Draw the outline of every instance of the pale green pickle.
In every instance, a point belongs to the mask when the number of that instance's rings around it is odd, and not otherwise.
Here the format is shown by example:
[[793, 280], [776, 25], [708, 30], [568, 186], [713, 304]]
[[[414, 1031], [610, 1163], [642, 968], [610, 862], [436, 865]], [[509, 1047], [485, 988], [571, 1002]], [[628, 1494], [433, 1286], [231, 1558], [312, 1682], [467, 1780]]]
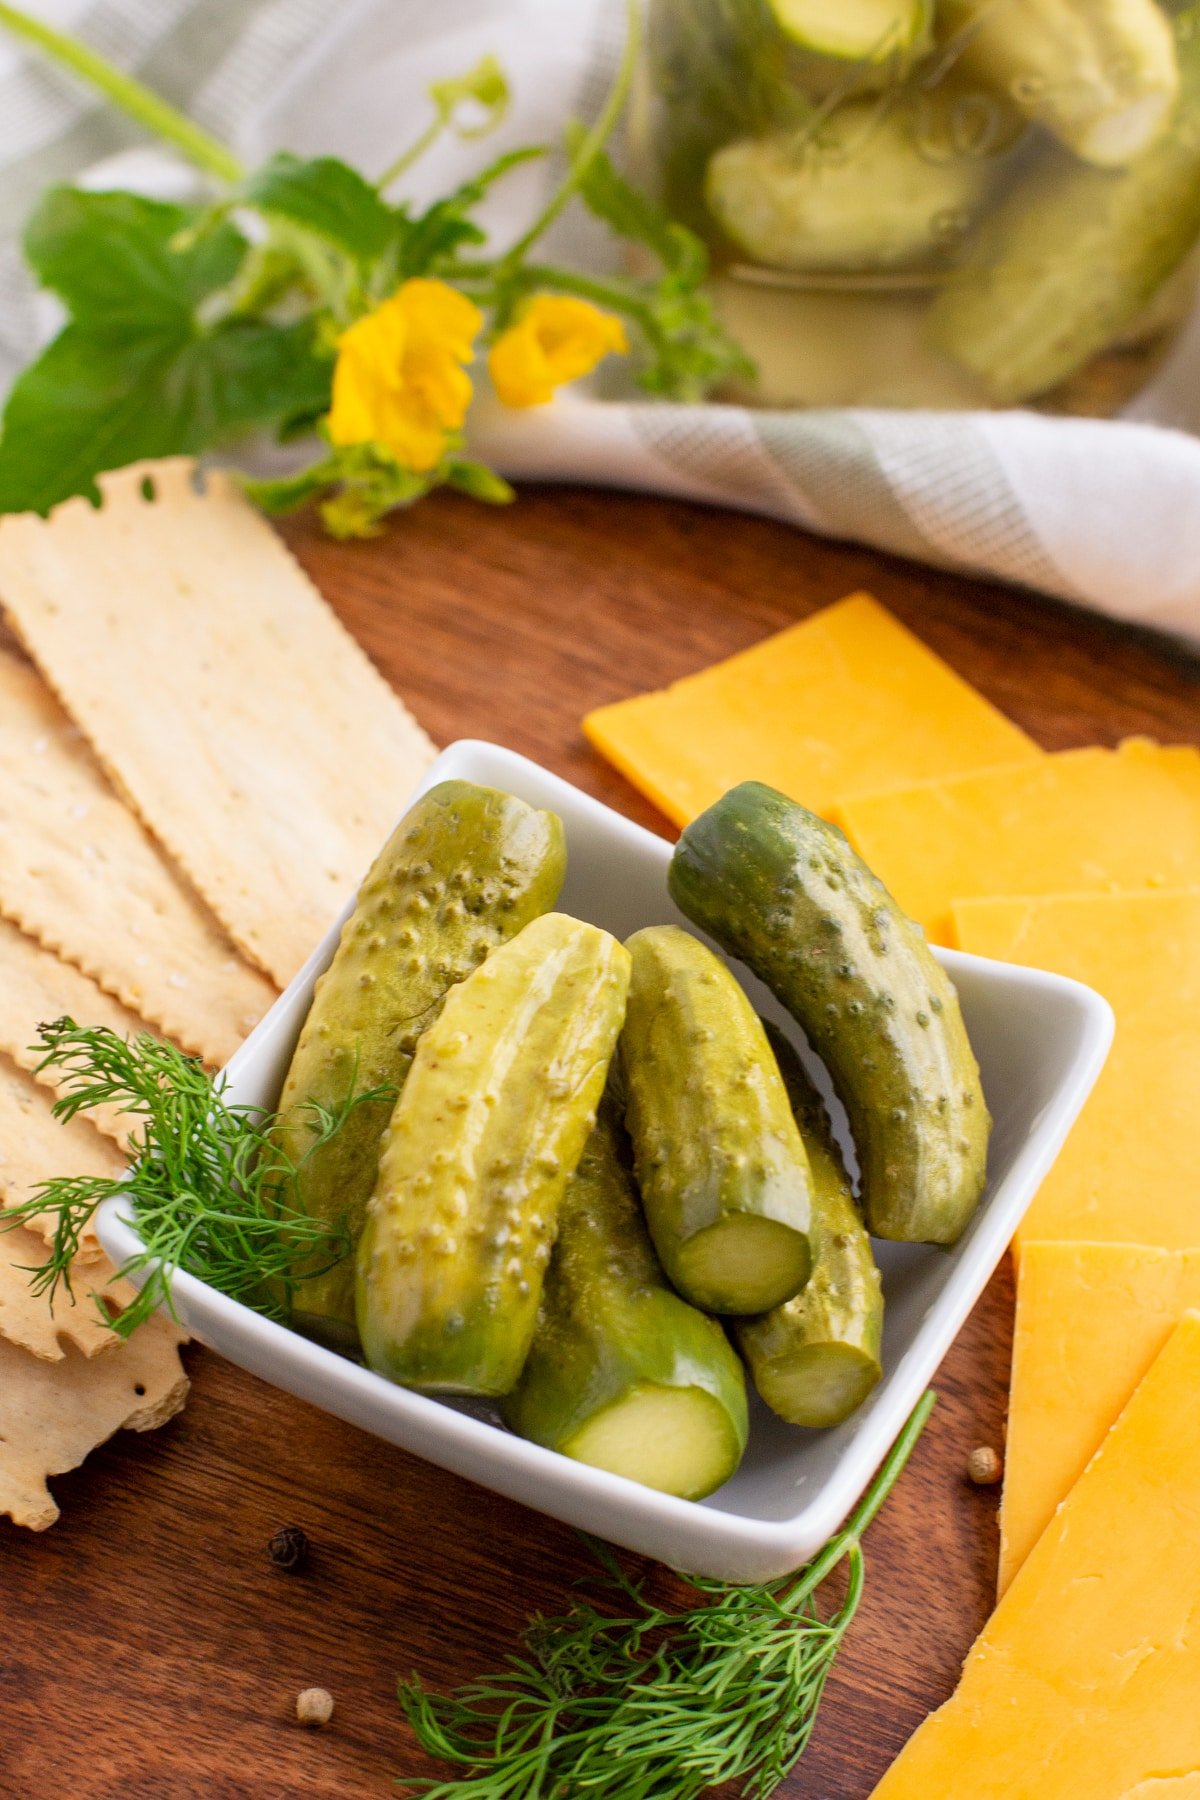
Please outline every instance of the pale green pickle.
[[[280, 1096], [279, 1143], [297, 1163], [305, 1159], [298, 1196], [309, 1213], [335, 1224], [344, 1217], [354, 1244], [377, 1173], [379, 1144], [395, 1100], [358, 1106], [330, 1143], [309, 1155], [315, 1131], [306, 1102], [336, 1109], [354, 1092], [403, 1087], [419, 1037], [436, 1018], [448, 990], [476, 969], [490, 951], [556, 903], [566, 871], [565, 839], [560, 819], [499, 791], [464, 781], [445, 781], [429, 791], [408, 811], [368, 873], [329, 968], [320, 978]], [[353, 1256], [326, 1273], [299, 1284], [294, 1295], [293, 1322], [298, 1328], [343, 1350], [355, 1348]]]
[[514, 1386], [529, 1351], [562, 1196], [591, 1130], [625, 1010], [630, 957], [610, 934], [559, 913], [536, 919], [449, 993], [439, 1019], [420, 1039], [408, 1078], [382, 1140], [377, 1182], [368, 1207], [357, 1262], [357, 1321], [368, 1365], [402, 1384], [425, 1390], [499, 1396]]
[[576, 1459], [684, 1498], [698, 1499], [715, 1490], [736, 1471], [749, 1433], [743, 1369], [719, 1325], [675, 1293], [666, 1280], [647, 1233], [615, 1101], [608, 1096], [563, 1201], [558, 1239], [552, 1256], [533, 1344], [519, 1381], [502, 1406], [505, 1420], [515, 1432]]
[[695, 1305], [717, 1313], [755, 1313], [786, 1300], [803, 1286], [811, 1267], [812, 1189], [808, 1162], [779, 1072], [759, 1020], [740, 985], [722, 961], [688, 932], [672, 926], [645, 928], [627, 941], [634, 965], [620, 1056], [637, 1178], [654, 1246], [674, 1286]]

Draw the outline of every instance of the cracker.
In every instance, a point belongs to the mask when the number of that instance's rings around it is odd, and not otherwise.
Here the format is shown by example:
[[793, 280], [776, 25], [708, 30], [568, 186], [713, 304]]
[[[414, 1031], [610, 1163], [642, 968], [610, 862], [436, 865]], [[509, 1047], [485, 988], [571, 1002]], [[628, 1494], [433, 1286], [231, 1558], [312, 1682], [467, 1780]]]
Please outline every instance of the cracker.
[[[145, 1023], [100, 988], [89, 976], [44, 948], [5, 919], [0, 919], [0, 1049], [43, 1085], [55, 1091], [64, 1084], [65, 1072], [57, 1068], [38, 1068], [42, 1052], [34, 1046], [38, 1025], [68, 1015], [80, 1026], [109, 1028], [126, 1040], [147, 1030]], [[110, 1103], [88, 1108], [87, 1121], [124, 1148], [140, 1122]]]
[[428, 738], [340, 623], [281, 541], [225, 475], [211, 472], [198, 492], [194, 463], [183, 458], [138, 465], [101, 478], [102, 506], [69, 499], [44, 520], [29, 513], [0, 519], [0, 598], [15, 628], [116, 782], [246, 955], [283, 985], [296, 971], [361, 879], [434, 752]]
[[126, 1005], [213, 1066], [223, 1064], [276, 996], [269, 982], [239, 958], [217, 922], [165, 860], [137, 818], [115, 794], [84, 741], [33, 668], [0, 651], [0, 913], [83, 970]]
[[140, 1327], [128, 1341], [101, 1356], [87, 1357], [71, 1346], [59, 1361], [46, 1361], [0, 1339], [0, 1515], [7, 1514], [18, 1525], [43, 1531], [57, 1519], [59, 1510], [47, 1487], [47, 1478], [77, 1467], [91, 1451], [123, 1427], [139, 1431], [154, 1429], [181, 1411], [189, 1386], [179, 1357], [180, 1329], [164, 1316], [158, 1314]]
[[[93, 1176], [118, 1180], [127, 1168], [127, 1159], [82, 1117], [62, 1122], [53, 1116], [50, 1094], [7, 1057], [0, 1055], [0, 1205], [12, 1207], [27, 1201], [38, 1184], [54, 1177]], [[81, 1255], [90, 1263], [103, 1255], [93, 1227], [89, 1225], [81, 1239]], [[31, 1228], [49, 1242], [53, 1234], [53, 1220], [45, 1216], [30, 1221]]]
[[48, 1252], [42, 1239], [20, 1225], [0, 1233], [0, 1337], [45, 1360], [62, 1360], [70, 1344], [87, 1357], [117, 1348], [122, 1341], [100, 1314], [98, 1299], [118, 1311], [136, 1296], [131, 1283], [117, 1280], [111, 1263], [103, 1259], [73, 1267], [71, 1290], [60, 1284], [52, 1303], [47, 1293], [34, 1294], [30, 1269], [45, 1262]]

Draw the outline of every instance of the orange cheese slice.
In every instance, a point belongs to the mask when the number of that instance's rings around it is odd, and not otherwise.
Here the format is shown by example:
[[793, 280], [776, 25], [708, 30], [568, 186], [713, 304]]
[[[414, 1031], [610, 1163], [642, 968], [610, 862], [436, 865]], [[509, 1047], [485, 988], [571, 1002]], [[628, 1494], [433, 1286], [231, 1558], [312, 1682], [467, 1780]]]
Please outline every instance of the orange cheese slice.
[[1172, 1251], [1127, 1245], [1033, 1241], [1023, 1245], [1019, 1270], [1001, 1528], [999, 1587], [1002, 1594], [1100, 1444], [1184, 1311], [1200, 1307], [1200, 1250]]
[[1116, 1036], [1109, 1059], [1060, 1156], [1033, 1202], [1018, 1236], [1018, 1248], [1035, 1239], [1110, 1242], [1185, 1250], [1200, 1244], [1200, 888], [1178, 892], [961, 901], [953, 906], [957, 936], [963, 948], [988, 957], [1056, 971], [1094, 987], [1108, 999], [1116, 1015]]
[[935, 942], [952, 944], [951, 901], [981, 896], [1038, 895], [1200, 885], [1200, 751], [1189, 747], [1162, 747], [1134, 738], [1113, 751], [1097, 748], [1059, 753], [1004, 770], [966, 775], [849, 800], [839, 807], [839, 820], [862, 857]]
[[1027, 1558], [968, 1657], [956, 1695], [922, 1725], [878, 1787], [873, 1800], [1071, 1800], [1183, 1800], [1200, 1769], [1200, 1333], [1200, 1314], [1184, 1316], [1093, 1459]]
[[658, 691], [603, 707], [584, 718], [583, 730], [595, 747], [677, 824], [685, 825], [731, 787], [748, 778], [765, 782], [822, 814], [846, 794], [967, 770], [1041, 758], [1036, 744], [867, 594], [858, 593], [731, 658]]

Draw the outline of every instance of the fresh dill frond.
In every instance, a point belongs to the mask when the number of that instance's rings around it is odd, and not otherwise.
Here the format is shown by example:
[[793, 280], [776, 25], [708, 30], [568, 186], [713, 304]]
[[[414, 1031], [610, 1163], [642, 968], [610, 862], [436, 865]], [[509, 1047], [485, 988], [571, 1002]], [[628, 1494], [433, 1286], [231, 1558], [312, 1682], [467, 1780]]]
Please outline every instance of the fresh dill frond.
[[[534, 1620], [503, 1671], [474, 1680], [447, 1697], [429, 1693], [416, 1675], [398, 1687], [401, 1707], [424, 1752], [466, 1771], [451, 1779], [402, 1777], [400, 1784], [426, 1800], [695, 1800], [727, 1782], [742, 1800], [767, 1800], [800, 1758], [810, 1738], [827, 1677], [862, 1597], [865, 1570], [860, 1540], [903, 1469], [935, 1402], [927, 1392], [848, 1523], [804, 1570], [775, 1583], [743, 1587], [695, 1579], [707, 1601], [682, 1613], [652, 1605], [642, 1583], [629, 1580], [607, 1547], [587, 1541], [606, 1572], [603, 1583], [619, 1610], [604, 1610], [582, 1600], [561, 1616]], [[823, 1613], [817, 1591], [844, 1560], [847, 1570], [843, 1598]]]
[[353, 1076], [346, 1099], [335, 1108], [308, 1102], [311, 1142], [299, 1161], [290, 1156], [273, 1135], [274, 1113], [229, 1101], [197, 1059], [146, 1033], [126, 1041], [109, 1028], [86, 1028], [66, 1017], [39, 1029], [40, 1070], [54, 1068], [62, 1072], [62, 1087], [52, 1110], [65, 1121], [98, 1106], [116, 1104], [134, 1124], [129, 1171], [119, 1179], [72, 1177], [41, 1182], [27, 1201], [0, 1214], [0, 1231], [51, 1216], [54, 1228], [49, 1257], [32, 1275], [32, 1288], [52, 1300], [60, 1284], [71, 1290], [71, 1268], [84, 1231], [103, 1202], [115, 1195], [125, 1198], [143, 1248], [116, 1272], [141, 1287], [135, 1300], [108, 1323], [126, 1338], [162, 1304], [173, 1312], [171, 1276], [181, 1269], [269, 1317], [287, 1321], [296, 1283], [324, 1273], [351, 1253], [349, 1228], [310, 1216], [300, 1201], [299, 1179], [309, 1160], [334, 1138], [360, 1105], [394, 1100], [397, 1090], [384, 1084], [358, 1093]]

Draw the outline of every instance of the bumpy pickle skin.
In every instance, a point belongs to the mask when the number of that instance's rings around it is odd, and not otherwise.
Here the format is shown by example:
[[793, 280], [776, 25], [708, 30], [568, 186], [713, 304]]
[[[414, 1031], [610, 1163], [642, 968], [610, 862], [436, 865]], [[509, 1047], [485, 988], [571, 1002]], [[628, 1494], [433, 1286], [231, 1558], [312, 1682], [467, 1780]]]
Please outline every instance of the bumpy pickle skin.
[[1052, 392], [1132, 327], [1187, 258], [1200, 235], [1200, 30], [1180, 43], [1182, 90], [1177, 111], [1167, 133], [1124, 174], [1086, 167], [1064, 153], [1042, 156], [1002, 199], [970, 245], [963, 265], [936, 300], [928, 319], [928, 343], [980, 381], [992, 403], [1011, 406]]
[[[562, 821], [507, 794], [463, 780], [438, 784], [412, 806], [370, 869], [329, 968], [319, 981], [280, 1096], [279, 1141], [296, 1163], [305, 1158], [314, 1139], [306, 1101], [336, 1109], [350, 1094], [384, 1086], [402, 1089], [420, 1035], [435, 1019], [449, 989], [478, 967], [483, 957], [556, 903], [567, 867]], [[331, 1142], [312, 1154], [300, 1174], [300, 1199], [311, 1214], [335, 1224], [344, 1214], [355, 1244], [377, 1172], [379, 1144], [393, 1107], [391, 1101], [359, 1106]], [[341, 1350], [356, 1348], [353, 1256], [328, 1272], [297, 1286], [292, 1320], [297, 1328]]]
[[633, 1179], [616, 1103], [611, 1093], [603, 1100], [596, 1124], [563, 1199], [558, 1236], [543, 1293], [536, 1334], [519, 1382], [501, 1406], [506, 1423], [517, 1433], [564, 1454], [683, 1498], [699, 1500], [734, 1474], [746, 1445], [748, 1426], [745, 1380], [741, 1365], [719, 1325], [682, 1299], [668, 1284], [649, 1239]]
[[807, 1151], [813, 1178], [817, 1246], [812, 1276], [799, 1296], [756, 1319], [734, 1321], [734, 1336], [760, 1396], [785, 1422], [813, 1428], [828, 1428], [841, 1423], [855, 1412], [881, 1378], [881, 1347], [884, 1305], [881, 1279], [825, 1109], [791, 1042], [770, 1023], [767, 1029]]
[[948, 55], [959, 55], [964, 68], [1013, 100], [1029, 117], [1057, 137], [1074, 156], [1104, 169], [1132, 165], [1166, 131], [1179, 91], [1179, 71], [1171, 22], [1156, 0], [939, 0], [939, 19]]
[[669, 891], [684, 914], [761, 978], [800, 1025], [825, 1064], [847, 1112], [861, 1167], [864, 1218], [871, 1234], [888, 1239], [946, 1244], [955, 1242], [971, 1219], [984, 1189], [990, 1120], [955, 990], [921, 935], [837, 829], [764, 784], [748, 781], [731, 790], [687, 827], [673, 853]]
[[760, 1020], [726, 965], [686, 930], [664, 925], [637, 932], [626, 944], [632, 958], [632, 978], [620, 1059], [637, 1179], [654, 1248], [675, 1288], [696, 1306], [717, 1313], [755, 1313], [782, 1302], [803, 1287], [811, 1266], [812, 1188], [805, 1151]]
[[405, 1086], [384, 1134], [357, 1259], [357, 1322], [367, 1364], [400, 1384], [424, 1390], [499, 1397], [513, 1386], [528, 1354], [563, 1194], [591, 1130], [625, 1011], [630, 957], [610, 934], [562, 914], [546, 914], [501, 947], [447, 996], [439, 1019], [421, 1036]]

